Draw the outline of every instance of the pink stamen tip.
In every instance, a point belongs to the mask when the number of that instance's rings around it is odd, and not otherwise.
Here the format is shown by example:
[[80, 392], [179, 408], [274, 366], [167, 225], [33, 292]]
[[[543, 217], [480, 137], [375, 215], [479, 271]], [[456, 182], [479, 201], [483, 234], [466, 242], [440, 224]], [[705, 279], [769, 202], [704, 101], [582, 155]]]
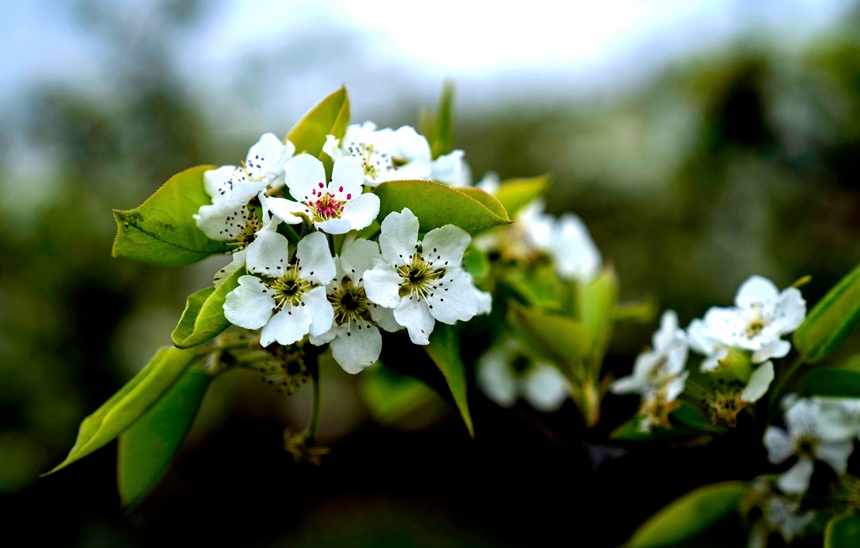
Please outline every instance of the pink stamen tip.
[[340, 186], [339, 188], [339, 192], [343, 192], [343, 186]]
[[347, 200], [350, 200], [351, 198], [351, 194], [347, 194]]
[[324, 188], [324, 184], [321, 182], [318, 183], [319, 187], [320, 188]]

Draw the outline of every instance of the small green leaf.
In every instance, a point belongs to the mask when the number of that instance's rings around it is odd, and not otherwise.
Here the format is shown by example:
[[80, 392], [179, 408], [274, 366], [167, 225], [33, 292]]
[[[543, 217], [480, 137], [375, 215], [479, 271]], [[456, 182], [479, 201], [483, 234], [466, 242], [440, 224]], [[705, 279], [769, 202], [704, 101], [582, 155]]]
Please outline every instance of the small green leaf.
[[509, 323], [520, 330], [526, 338], [526, 343], [530, 343], [544, 355], [559, 364], [578, 364], [588, 349], [588, 332], [582, 323], [567, 317], [549, 313], [535, 309], [527, 308], [512, 302], [509, 311]]
[[474, 230], [507, 224], [511, 222], [505, 213], [503, 216], [494, 204], [492, 209], [474, 197], [451, 187], [431, 181], [411, 180], [407, 181], [392, 181], [380, 184], [375, 190], [381, 201], [379, 218], [384, 219], [390, 212], [399, 212], [408, 207], [420, 221], [420, 230], [425, 232], [449, 224], [455, 225], [465, 230]]
[[201, 367], [194, 366], [187, 369], [153, 405], [119, 436], [117, 460], [117, 480], [119, 492], [123, 506], [129, 506], [141, 500], [156, 484], [171, 463], [192, 424], [210, 381], [212, 377]]
[[808, 362], [818, 362], [825, 358], [839, 346], [851, 333], [860, 321], [860, 265], [858, 265], [823, 297], [807, 316], [804, 322], [793, 335], [794, 344], [802, 353]]
[[472, 187], [460, 187], [456, 190], [474, 199], [483, 205], [494, 214], [500, 218], [510, 221], [510, 218], [505, 208], [497, 198], [478, 188]]
[[464, 254], [463, 261], [465, 268], [475, 279], [482, 279], [490, 270], [491, 266], [487, 254], [471, 245]]
[[521, 209], [535, 200], [545, 195], [552, 183], [551, 178], [549, 175], [537, 176], [539, 177], [511, 179], [502, 182], [495, 196], [503, 206], [512, 219]]
[[150, 362], [131, 380], [95, 412], [82, 421], [76, 441], [69, 454], [63, 462], [45, 475], [51, 474], [84, 457], [113, 440], [143, 414], [171, 385], [197, 355], [193, 352], [170, 347], [160, 348]]
[[435, 327], [429, 339], [429, 344], [424, 347], [427, 353], [443, 374], [470, 435], [474, 437], [473, 425], [468, 406], [467, 397], [467, 389], [465, 368], [460, 355], [459, 337], [455, 327], [437, 321]]
[[668, 546], [692, 538], [735, 510], [746, 490], [745, 484], [741, 482], [731, 481], [698, 488], [676, 500], [653, 516], [636, 531], [626, 546], [630, 548], [644, 548]]
[[339, 139], [343, 137], [350, 120], [350, 106], [348, 94], [345, 86], [329, 95], [305, 114], [293, 127], [289, 132], [286, 138], [296, 146], [296, 153], [307, 153], [318, 157], [322, 156], [322, 150], [327, 135], [332, 135]]
[[825, 367], [812, 370], [805, 375], [802, 382], [802, 391], [806, 394], [811, 395], [841, 397], [860, 398], [860, 371]]
[[655, 319], [659, 309], [659, 304], [655, 298], [649, 298], [639, 301], [626, 302], [618, 304], [615, 309], [615, 324], [646, 324]]
[[563, 287], [551, 264], [538, 265], [529, 272], [520, 269], [508, 270], [499, 281], [505, 286], [510, 289], [529, 305], [546, 310], [561, 311], [561, 296]]
[[582, 322], [589, 336], [589, 343], [595, 363], [600, 363], [608, 345], [612, 334], [616, 307], [618, 298], [618, 278], [613, 268], [607, 266], [596, 278], [589, 283], [576, 283], [576, 316]]
[[241, 268], [229, 276], [217, 288], [211, 287], [199, 291], [189, 296], [187, 302], [186, 307], [178, 323], [171, 336], [174, 345], [180, 348], [190, 348], [204, 343], [215, 337], [229, 327], [230, 323], [224, 316], [223, 307], [228, 293], [237, 287], [239, 278], [245, 274], [245, 269]]
[[454, 87], [452, 83], [447, 82], [444, 86], [440, 100], [437, 118], [436, 130], [431, 145], [432, 155], [434, 159], [438, 157], [452, 152], [453, 148], [453, 109]]
[[376, 420], [381, 423], [386, 424], [393, 422], [418, 409], [438, 396], [424, 383], [410, 376], [396, 372], [386, 367], [374, 367], [361, 375], [361, 392], [362, 398]]
[[184, 171], [172, 177], [138, 208], [124, 211], [113, 210], [118, 229], [111, 256], [131, 259], [158, 266], [176, 266], [190, 264], [225, 251], [225, 243], [209, 239], [197, 226], [193, 217], [202, 205], [211, 204], [211, 199], [204, 189], [203, 174], [216, 166], [199, 166]]
[[838, 517], [829, 521], [826, 527], [824, 537], [824, 548], [855, 548], [860, 545], [860, 516], [854, 513]]

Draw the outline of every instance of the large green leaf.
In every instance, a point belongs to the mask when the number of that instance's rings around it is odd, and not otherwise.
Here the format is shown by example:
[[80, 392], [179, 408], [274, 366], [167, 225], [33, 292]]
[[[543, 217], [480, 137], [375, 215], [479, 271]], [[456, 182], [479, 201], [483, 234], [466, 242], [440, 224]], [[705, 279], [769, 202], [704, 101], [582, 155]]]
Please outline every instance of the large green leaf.
[[417, 180], [408, 181], [393, 181], [380, 184], [375, 190], [381, 201], [379, 218], [384, 219], [390, 212], [399, 212], [406, 208], [410, 209], [420, 221], [420, 230], [427, 231], [449, 224], [468, 230], [475, 230], [511, 223], [507, 215], [501, 215], [498, 209], [493, 210], [477, 199], [461, 191], [436, 182]]
[[860, 265], [858, 265], [823, 297], [808, 315], [803, 323], [793, 335], [794, 344], [802, 353], [808, 362], [818, 362], [825, 358], [848, 337], [860, 321]]
[[460, 355], [459, 337], [455, 327], [437, 321], [435, 327], [429, 339], [429, 343], [424, 349], [443, 374], [470, 435], [474, 437], [473, 425], [468, 406], [465, 368]]
[[202, 367], [192, 366], [184, 371], [165, 393], [119, 437], [117, 460], [117, 480], [119, 493], [123, 506], [129, 506], [142, 499], [155, 485], [172, 461], [192, 424], [210, 381], [211, 377]]
[[731, 481], [698, 488], [676, 500], [653, 516], [636, 531], [626, 546], [630, 548], [645, 548], [667, 546], [692, 538], [714, 524], [734, 510], [745, 493], [746, 489], [744, 482]]
[[203, 174], [216, 166], [199, 166], [184, 171], [172, 177], [138, 208], [130, 210], [113, 210], [118, 230], [112, 251], [112, 256], [127, 258], [158, 266], [174, 266], [190, 264], [226, 250], [225, 243], [209, 239], [197, 226], [193, 217], [201, 206], [211, 203], [211, 199], [204, 189]]
[[48, 473], [53, 473], [82, 458], [113, 440], [143, 414], [171, 385], [197, 355], [193, 352], [170, 347], [164, 347], [158, 350], [150, 362], [133, 378], [97, 410], [82, 421], [76, 441], [69, 454], [63, 462]]
[[503, 219], [510, 220], [510, 218], [505, 208], [497, 198], [478, 188], [472, 187], [461, 187], [456, 190], [472, 198], [480, 203], [498, 217]]
[[817, 368], [806, 374], [802, 382], [802, 392], [809, 395], [860, 398], [860, 371], [832, 368]]
[[210, 287], [199, 291], [189, 296], [185, 309], [178, 324], [172, 333], [171, 338], [175, 346], [179, 348], [190, 348], [206, 342], [215, 337], [229, 327], [230, 323], [224, 316], [223, 306], [225, 302], [227, 294], [237, 287], [239, 278], [246, 273], [243, 267], [233, 273], [216, 288]]
[[588, 349], [588, 332], [582, 323], [567, 317], [521, 306], [512, 302], [509, 311], [509, 323], [528, 340], [523, 342], [530, 343], [545, 356], [559, 364], [578, 364]]
[[292, 142], [296, 148], [296, 153], [306, 153], [319, 157], [327, 135], [332, 135], [339, 139], [342, 138], [348, 126], [350, 118], [350, 103], [346, 87], [342, 87], [321, 101], [304, 115], [293, 127], [287, 135], [286, 139]]
[[501, 202], [511, 219], [525, 206], [544, 195], [548, 190], [551, 185], [551, 177], [547, 175], [537, 176], [539, 177], [511, 179], [502, 182], [496, 194], [496, 198]]
[[611, 338], [618, 298], [618, 278], [613, 268], [607, 267], [593, 280], [589, 283], [576, 283], [576, 314], [588, 333], [590, 348], [596, 363], [600, 363]]
[[824, 537], [824, 548], [855, 548], [860, 546], [860, 516], [854, 513], [835, 518], [829, 521], [826, 527]]

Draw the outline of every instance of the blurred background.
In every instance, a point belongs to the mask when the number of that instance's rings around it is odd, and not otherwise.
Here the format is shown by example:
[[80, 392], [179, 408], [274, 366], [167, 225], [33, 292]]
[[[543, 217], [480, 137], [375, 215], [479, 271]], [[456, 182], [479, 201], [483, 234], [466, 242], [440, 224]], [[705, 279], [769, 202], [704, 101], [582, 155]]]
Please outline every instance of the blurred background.
[[[683, 326], [713, 305], [729, 305], [739, 283], [756, 272], [784, 287], [807, 273], [814, 277], [803, 293], [812, 304], [857, 262], [860, 246], [860, 2], [832, 0], [629, 1], [571, 4], [533, 0], [526, 6], [443, 1], [421, 6], [401, 2], [153, 1], [36, 1], [5, 4], [0, 29], [0, 511], [7, 534], [63, 546], [143, 546], [180, 540], [264, 546], [379, 546], [524, 545], [561, 535], [589, 546], [616, 546], [642, 520], [678, 495], [706, 482], [749, 477], [767, 470], [764, 451], [736, 453], [745, 441], [731, 438], [714, 446], [650, 449], [633, 457], [602, 444], [607, 433], [635, 411], [635, 400], [613, 398], [597, 432], [586, 433], [572, 404], [549, 416], [522, 405], [504, 411], [475, 391], [469, 395], [477, 430], [474, 442], [444, 400], [417, 385], [412, 407], [391, 415], [365, 403], [380, 392], [334, 366], [324, 367], [322, 442], [334, 447], [321, 468], [296, 465], [281, 446], [284, 427], [303, 428], [309, 408], [309, 389], [289, 398], [265, 388], [256, 376], [233, 371], [216, 381], [175, 465], [152, 495], [130, 514], [119, 511], [112, 445], [48, 479], [36, 477], [61, 461], [73, 443], [79, 422], [126, 382], [168, 338], [190, 293], [205, 286], [225, 259], [217, 257], [190, 268], [159, 269], [109, 257], [115, 227], [110, 210], [136, 207], [172, 174], [192, 165], [236, 163], [263, 131], [283, 135], [307, 109], [343, 83], [349, 88], [354, 122], [373, 120], [382, 127], [416, 123], [419, 108], [433, 107], [446, 78], [457, 84], [455, 146], [464, 149], [476, 179], [492, 169], [504, 178], [551, 173], [556, 180], [548, 201], [553, 214], [572, 209], [585, 220], [605, 257], [617, 267], [625, 298], [659, 298], [660, 307], [677, 309]], [[618, 333], [606, 367], [626, 375], [655, 324]]]

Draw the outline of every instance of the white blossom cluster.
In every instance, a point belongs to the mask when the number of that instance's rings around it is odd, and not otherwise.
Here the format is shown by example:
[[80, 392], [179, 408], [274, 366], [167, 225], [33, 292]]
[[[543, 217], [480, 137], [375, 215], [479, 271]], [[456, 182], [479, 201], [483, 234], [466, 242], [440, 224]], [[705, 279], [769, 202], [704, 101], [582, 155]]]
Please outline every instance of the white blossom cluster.
[[[261, 346], [276, 344], [287, 346], [306, 339], [313, 345], [330, 344], [334, 358], [348, 373], [357, 373], [378, 360], [383, 342], [379, 329], [394, 331], [406, 328], [413, 344], [427, 345], [436, 321], [452, 324], [491, 310], [490, 294], [477, 290], [471, 275], [462, 268], [463, 255], [472, 238], [463, 230], [450, 224], [430, 231], [419, 240], [419, 221], [408, 208], [382, 219], [378, 242], [357, 237], [357, 232], [370, 226], [380, 214], [380, 200], [370, 189], [385, 180], [430, 179], [450, 184], [461, 183], [468, 174], [461, 150], [432, 160], [427, 140], [409, 127], [379, 130], [371, 123], [349, 126], [343, 139], [328, 136], [324, 149], [334, 160], [331, 178], [327, 179], [323, 162], [308, 154], [295, 155], [295, 146], [267, 133], [249, 150], [244, 165], [222, 167], [204, 173], [204, 183], [213, 203], [201, 207], [195, 217], [198, 227], [210, 238], [226, 242], [233, 260], [215, 275], [216, 286], [244, 266], [247, 272], [225, 299], [224, 315], [233, 325], [259, 331]], [[295, 246], [278, 229], [281, 224], [294, 225], [294, 232], [305, 234]], [[335, 249], [333, 235], [338, 235], [339, 249]]]
[[760, 276], [752, 276], [743, 283], [736, 294], [734, 307], [711, 307], [702, 319], [694, 319], [685, 331], [678, 329], [677, 318], [672, 310], [664, 313], [660, 330], [654, 335], [653, 348], [638, 357], [632, 375], [615, 381], [611, 389], [616, 394], [638, 393], [642, 398], [640, 430], [647, 431], [657, 424], [668, 427], [668, 414], [679, 406], [677, 399], [684, 391], [689, 374], [685, 370], [688, 347], [706, 356], [699, 369], [704, 372], [722, 375], [708, 387], [699, 387], [698, 395], [708, 409], [714, 424], [722, 420], [733, 426], [738, 412], [759, 400], [767, 391], [774, 377], [774, 367], [770, 359], [786, 357], [792, 345], [781, 338], [798, 328], [806, 316], [806, 304], [797, 288], [791, 287], [780, 292], [772, 282]]

